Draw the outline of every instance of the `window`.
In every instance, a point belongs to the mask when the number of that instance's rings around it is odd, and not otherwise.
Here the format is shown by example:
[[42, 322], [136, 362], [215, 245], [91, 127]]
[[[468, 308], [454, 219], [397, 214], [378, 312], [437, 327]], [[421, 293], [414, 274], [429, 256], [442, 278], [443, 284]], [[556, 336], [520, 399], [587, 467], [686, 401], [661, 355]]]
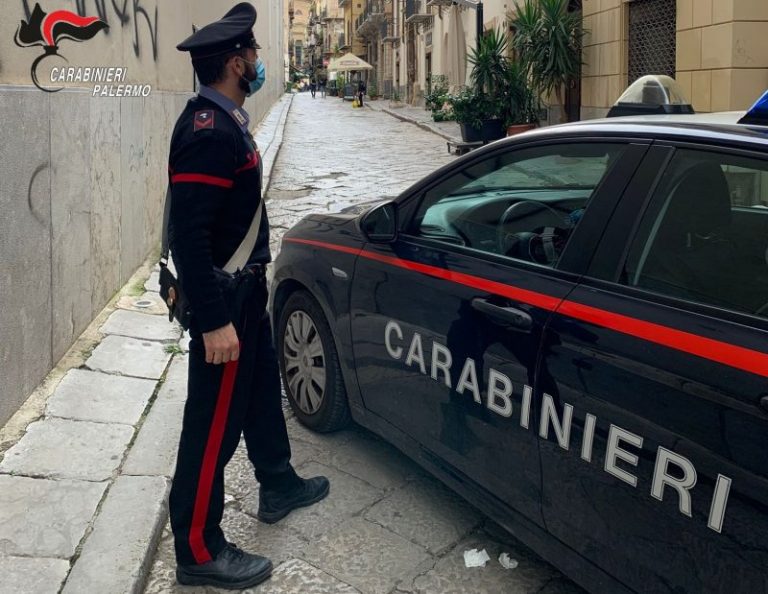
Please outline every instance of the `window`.
[[418, 236], [552, 267], [556, 265], [572, 232], [580, 221], [590, 199], [611, 166], [621, 154], [624, 144], [574, 143], [514, 150], [492, 156], [453, 175], [427, 192], [414, 220], [411, 232]]
[[666, 295], [752, 314], [768, 316], [768, 161], [738, 156], [691, 150], [679, 150], [670, 164], [642, 219], [628, 256], [622, 276], [622, 283]]
[[629, 17], [628, 38], [628, 80], [630, 84], [642, 76], [650, 74], [665, 74], [674, 78], [676, 71], [676, 21], [677, 5], [676, 0], [635, 0], [628, 4]]

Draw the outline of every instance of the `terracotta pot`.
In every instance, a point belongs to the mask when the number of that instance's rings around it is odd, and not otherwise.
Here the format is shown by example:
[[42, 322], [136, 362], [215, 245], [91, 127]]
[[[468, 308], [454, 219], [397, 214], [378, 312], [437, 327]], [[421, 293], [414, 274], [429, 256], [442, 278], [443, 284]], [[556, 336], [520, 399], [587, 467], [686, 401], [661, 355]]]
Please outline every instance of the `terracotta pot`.
[[507, 136], [513, 136], [536, 128], [536, 124], [514, 124], [516, 125], [511, 125], [507, 127]]

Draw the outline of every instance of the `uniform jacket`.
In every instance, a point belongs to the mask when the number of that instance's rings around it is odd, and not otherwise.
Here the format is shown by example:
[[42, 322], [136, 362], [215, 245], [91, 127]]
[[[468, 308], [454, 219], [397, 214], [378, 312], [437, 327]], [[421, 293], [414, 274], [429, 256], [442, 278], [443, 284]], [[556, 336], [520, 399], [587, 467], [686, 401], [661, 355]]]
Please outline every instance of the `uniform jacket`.
[[[171, 208], [169, 226], [169, 243], [182, 288], [187, 296], [194, 314], [195, 325], [200, 332], [207, 332], [226, 325], [231, 321], [213, 267], [223, 267], [239, 246], [247, 233], [262, 197], [261, 190], [262, 171], [260, 154], [240, 110], [235, 114], [228, 112], [216, 102], [203, 96], [198, 96], [190, 100], [176, 123], [171, 142], [169, 164], [169, 174], [171, 186]], [[248, 265], [270, 262], [269, 241], [269, 226], [264, 208], [259, 235]]]

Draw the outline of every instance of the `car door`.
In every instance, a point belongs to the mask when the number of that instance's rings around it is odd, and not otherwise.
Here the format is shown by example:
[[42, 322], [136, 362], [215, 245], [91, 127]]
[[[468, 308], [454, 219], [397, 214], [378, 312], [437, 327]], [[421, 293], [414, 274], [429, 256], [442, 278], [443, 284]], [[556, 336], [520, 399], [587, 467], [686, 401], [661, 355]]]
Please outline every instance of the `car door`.
[[504, 146], [465, 161], [463, 166], [434, 180], [399, 203], [402, 231], [394, 244], [367, 244], [357, 261], [351, 299], [351, 327], [358, 381], [366, 408], [416, 440], [438, 460], [479, 485], [530, 520], [541, 524], [540, 503], [541, 476], [531, 400], [537, 354], [545, 320], [575, 285], [578, 274], [557, 269], [565, 244], [572, 239], [574, 267], [594, 248], [600, 230], [646, 147], [623, 140], [550, 141], [520, 146]]
[[544, 516], [547, 528], [557, 538], [637, 592], [767, 592], [768, 588], [768, 311], [768, 161], [765, 155], [709, 147], [656, 143], [608, 227], [585, 279], [558, 308], [546, 327], [537, 385], [546, 415], [540, 427], [559, 422], [560, 442], [553, 435], [541, 442]]

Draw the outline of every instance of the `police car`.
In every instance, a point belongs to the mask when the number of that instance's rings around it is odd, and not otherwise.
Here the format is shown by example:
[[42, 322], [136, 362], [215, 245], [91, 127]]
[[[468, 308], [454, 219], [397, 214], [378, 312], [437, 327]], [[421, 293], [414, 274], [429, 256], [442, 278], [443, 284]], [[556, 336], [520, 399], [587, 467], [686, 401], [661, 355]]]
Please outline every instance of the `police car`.
[[272, 304], [283, 381], [294, 413], [305, 426], [321, 432], [338, 429], [351, 419], [389, 440], [591, 592], [768, 592], [768, 92], [748, 114], [694, 114], [680, 101], [673, 80], [649, 79], [631, 87], [615, 108], [619, 114], [633, 111], [665, 113], [578, 123], [543, 129], [497, 142], [467, 155], [418, 182], [392, 202], [331, 215], [310, 215], [285, 235], [275, 269]]

